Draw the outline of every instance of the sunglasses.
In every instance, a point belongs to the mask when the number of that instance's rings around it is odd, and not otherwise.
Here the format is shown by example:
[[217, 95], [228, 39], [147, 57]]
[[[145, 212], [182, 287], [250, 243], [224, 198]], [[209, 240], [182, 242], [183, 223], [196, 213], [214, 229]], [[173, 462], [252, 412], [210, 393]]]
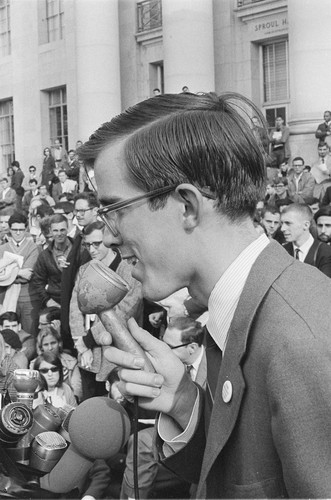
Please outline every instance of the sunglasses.
[[50, 370], [53, 373], [55, 373], [59, 371], [59, 368], [57, 367], [52, 367], [48, 368], [43, 368], [39, 369], [39, 372], [42, 374], [47, 374]]

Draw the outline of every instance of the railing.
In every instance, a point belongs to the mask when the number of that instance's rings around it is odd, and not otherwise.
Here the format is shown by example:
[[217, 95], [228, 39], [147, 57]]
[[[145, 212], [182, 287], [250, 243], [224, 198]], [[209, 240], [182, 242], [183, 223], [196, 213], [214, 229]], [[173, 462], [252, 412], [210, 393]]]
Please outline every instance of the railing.
[[137, 29], [138, 33], [149, 31], [153, 29], [162, 27], [162, 11], [161, 0], [144, 0], [144, 1], [137, 3]]

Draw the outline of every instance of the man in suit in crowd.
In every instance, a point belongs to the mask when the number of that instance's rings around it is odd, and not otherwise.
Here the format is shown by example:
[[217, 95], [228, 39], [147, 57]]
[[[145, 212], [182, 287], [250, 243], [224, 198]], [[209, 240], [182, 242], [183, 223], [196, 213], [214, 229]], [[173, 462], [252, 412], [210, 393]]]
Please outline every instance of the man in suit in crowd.
[[310, 200], [313, 196], [315, 181], [314, 177], [312, 176], [310, 172], [304, 172], [305, 163], [303, 157], [295, 157], [292, 162], [293, 171], [289, 174], [288, 179], [288, 195], [291, 200], [296, 203], [306, 203], [309, 198]]
[[[80, 266], [91, 260], [89, 253], [82, 245], [83, 239], [81, 231], [76, 235], [73, 242], [72, 248], [68, 256], [68, 267], [63, 270], [62, 275], [61, 325], [61, 332], [64, 348], [69, 349], [73, 349], [73, 343], [70, 330], [69, 317], [70, 302], [74, 286], [77, 273]], [[74, 215], [80, 228], [84, 228], [89, 224], [96, 221], [97, 217], [98, 199], [95, 193], [81, 193], [75, 196], [74, 203]]]
[[318, 160], [314, 162], [310, 171], [315, 180], [314, 195], [317, 199], [322, 199], [328, 186], [330, 186], [331, 182], [331, 157], [329, 153], [329, 149], [328, 145], [324, 141], [318, 145]]
[[283, 233], [286, 241], [284, 247], [290, 255], [301, 261], [314, 266], [331, 278], [331, 248], [324, 243], [314, 239], [310, 232], [310, 229], [313, 218], [313, 214], [308, 205], [294, 203], [285, 208], [282, 212], [281, 217], [281, 230]]
[[102, 126], [80, 149], [81, 160], [95, 167], [95, 178], [102, 207], [99, 211], [108, 228], [104, 235], [105, 244], [118, 246], [123, 258], [135, 259], [132, 275], [141, 282], [144, 297], [157, 301], [186, 286], [194, 300], [209, 309], [206, 344], [208, 391], [204, 392], [188, 375], [182, 363], [170, 347], [140, 328], [130, 319], [128, 324], [131, 334], [147, 354], [156, 372], [145, 371], [146, 361], [143, 356], [110, 346], [105, 353], [109, 360], [121, 366], [119, 389], [125, 397], [139, 396], [139, 404], [143, 407], [161, 412], [157, 427], [158, 439], [156, 444], [160, 459], [172, 470], [191, 483], [199, 482], [196, 498], [328, 497], [331, 490], [329, 467], [331, 462], [331, 345], [330, 326], [331, 281], [312, 266], [304, 266], [291, 257], [280, 245], [257, 233], [253, 221], [256, 203], [263, 198], [265, 175], [264, 155], [251, 130], [250, 116], [259, 115], [259, 110], [245, 98], [234, 94], [189, 94], [181, 93], [158, 96], [141, 102]]
[[326, 206], [323, 206], [315, 213], [314, 218], [316, 224], [317, 236], [319, 240], [329, 245], [331, 244], [331, 206], [330, 205]]
[[315, 138], [319, 139], [319, 143], [325, 142], [327, 139], [328, 141], [331, 134], [331, 111], [328, 110], [324, 112], [324, 122], [319, 125], [315, 133]]

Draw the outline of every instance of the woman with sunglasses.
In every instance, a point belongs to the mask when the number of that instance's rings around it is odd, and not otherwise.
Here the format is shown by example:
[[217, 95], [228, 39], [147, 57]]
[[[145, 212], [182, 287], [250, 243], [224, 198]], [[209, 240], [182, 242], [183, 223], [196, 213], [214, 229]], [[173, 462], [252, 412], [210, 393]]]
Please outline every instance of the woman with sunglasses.
[[43, 404], [50, 404], [57, 408], [67, 406], [76, 407], [77, 403], [72, 390], [63, 380], [63, 369], [61, 359], [55, 354], [51, 352], [44, 352], [35, 359], [34, 369], [39, 371], [40, 379], [39, 387], [37, 390], [37, 397], [33, 403], [33, 408]]
[[[82, 399], [82, 384], [81, 377], [76, 358], [65, 352], [63, 352], [63, 344], [61, 336], [58, 330], [57, 330], [51, 325], [46, 325], [41, 328], [37, 337], [36, 348], [39, 355], [47, 352], [51, 352], [59, 357], [62, 364], [63, 376], [63, 380], [72, 390], [78, 402]], [[36, 360], [32, 360], [30, 364], [30, 369], [36, 369], [35, 364]]]

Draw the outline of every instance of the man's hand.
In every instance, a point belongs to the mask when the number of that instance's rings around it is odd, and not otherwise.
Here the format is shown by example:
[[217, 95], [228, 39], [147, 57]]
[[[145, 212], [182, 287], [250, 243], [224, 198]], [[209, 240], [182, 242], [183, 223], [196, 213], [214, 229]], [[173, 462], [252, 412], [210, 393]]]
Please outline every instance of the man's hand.
[[31, 278], [33, 273], [33, 269], [31, 268], [23, 268], [21, 269], [20, 269], [17, 276], [27, 280], [29, 281]]
[[105, 350], [104, 355], [110, 361], [122, 367], [120, 374], [121, 381], [118, 387], [125, 398], [130, 399], [134, 396], [139, 396], [139, 405], [144, 408], [163, 412], [168, 414], [176, 420], [184, 430], [189, 420], [197, 394], [196, 387], [186, 372], [183, 364], [165, 343], [155, 338], [138, 326], [132, 317], [128, 322], [128, 326], [132, 335], [141, 346], [154, 368], [155, 373], [144, 371], [146, 361], [130, 353], [122, 351], [112, 346]]
[[93, 353], [91, 349], [86, 350], [81, 356], [81, 364], [82, 368], [86, 368], [87, 369], [91, 368], [93, 361]]

